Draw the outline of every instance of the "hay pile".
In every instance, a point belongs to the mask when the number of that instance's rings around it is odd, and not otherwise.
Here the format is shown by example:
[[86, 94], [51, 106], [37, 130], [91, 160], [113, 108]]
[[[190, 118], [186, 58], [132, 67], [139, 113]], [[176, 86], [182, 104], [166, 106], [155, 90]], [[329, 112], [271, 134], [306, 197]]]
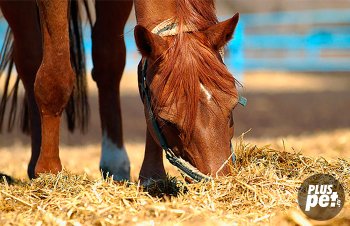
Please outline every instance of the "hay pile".
[[299, 153], [290, 153], [273, 150], [266, 146], [261, 148], [241, 142], [236, 148], [237, 160], [232, 177], [221, 178], [206, 184], [185, 184], [181, 178], [170, 178], [165, 183], [150, 187], [148, 192], [136, 183], [123, 183], [117, 184], [108, 179], [92, 179], [86, 174], [76, 175], [65, 171], [57, 175], [43, 175], [34, 181], [14, 181], [12, 185], [6, 182], [0, 184], [0, 225], [22, 224], [27, 225], [105, 225], [116, 224], [123, 225], [127, 224], [138, 225], [171, 225], [175, 223], [179, 225], [218, 225], [253, 224], [251, 223], [293, 225], [297, 224], [308, 225], [319, 223], [305, 218], [297, 206], [297, 191], [302, 181], [311, 175], [318, 173], [327, 173], [336, 177], [342, 184], [346, 192], [346, 202], [343, 210], [337, 217], [326, 223], [340, 225], [350, 225], [350, 206], [349, 202], [350, 180], [350, 160], [340, 159], [329, 162], [322, 158], [315, 159], [303, 156]]

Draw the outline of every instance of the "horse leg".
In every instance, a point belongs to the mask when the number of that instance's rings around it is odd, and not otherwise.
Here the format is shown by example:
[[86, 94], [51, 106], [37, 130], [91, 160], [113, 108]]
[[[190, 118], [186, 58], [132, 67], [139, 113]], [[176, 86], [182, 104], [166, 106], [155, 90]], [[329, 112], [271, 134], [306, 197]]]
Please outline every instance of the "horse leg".
[[34, 95], [34, 84], [36, 73], [40, 65], [42, 58], [42, 48], [40, 27], [38, 14], [37, 13], [37, 6], [35, 0], [27, 1], [0, 1], [0, 7], [4, 16], [12, 30], [14, 37], [14, 50], [13, 55], [17, 71], [24, 85], [26, 92], [29, 109], [29, 115], [31, 134], [31, 146], [32, 152], [28, 168], [28, 174], [29, 178], [34, 178], [34, 170], [40, 151], [41, 139], [40, 116]]
[[62, 170], [59, 154], [59, 135], [61, 115], [68, 101], [73, 89], [75, 79], [75, 75], [71, 66], [70, 57], [68, 23], [68, 0], [37, 0], [38, 4], [43, 38], [43, 57], [42, 62], [36, 76], [34, 87], [35, 97], [40, 111], [41, 119], [42, 141], [40, 154], [35, 169], [35, 175], [48, 172], [55, 173]]
[[140, 172], [139, 179], [143, 185], [148, 185], [153, 181], [162, 180], [166, 178], [166, 175], [163, 163], [163, 151], [161, 147], [156, 143], [147, 128], [146, 137], [146, 141], [145, 154], [142, 166]]
[[96, 1], [96, 22], [92, 31], [92, 57], [94, 67], [92, 73], [93, 78], [97, 84], [99, 97], [99, 105], [102, 133], [102, 148], [100, 164], [100, 169], [104, 176], [109, 175], [113, 175], [114, 180], [129, 180], [130, 176], [130, 162], [124, 147], [123, 138], [120, 101], [120, 82], [124, 69], [126, 58], [126, 50], [123, 35], [123, 30], [132, 7], [132, 1]]

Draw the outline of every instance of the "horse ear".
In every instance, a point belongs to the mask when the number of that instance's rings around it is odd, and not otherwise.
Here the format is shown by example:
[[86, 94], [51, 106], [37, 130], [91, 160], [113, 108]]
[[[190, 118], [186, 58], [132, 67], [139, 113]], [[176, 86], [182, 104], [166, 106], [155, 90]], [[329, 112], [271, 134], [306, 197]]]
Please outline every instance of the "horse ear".
[[233, 17], [229, 19], [214, 25], [213, 25], [203, 32], [209, 40], [210, 43], [214, 49], [219, 49], [225, 45], [232, 37], [238, 22], [239, 18], [239, 13], [236, 13]]
[[134, 33], [136, 44], [139, 50], [143, 57], [158, 58], [168, 47], [167, 43], [161, 36], [154, 34], [141, 25], [136, 25], [134, 32]]

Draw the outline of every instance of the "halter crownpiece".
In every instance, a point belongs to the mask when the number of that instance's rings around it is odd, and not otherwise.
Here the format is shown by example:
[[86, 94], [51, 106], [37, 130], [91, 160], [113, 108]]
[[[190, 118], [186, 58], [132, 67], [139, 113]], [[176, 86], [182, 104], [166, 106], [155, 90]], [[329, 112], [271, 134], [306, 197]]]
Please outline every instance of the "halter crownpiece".
[[[142, 65], [141, 74], [142, 78], [139, 81], [139, 86], [140, 92], [144, 101], [152, 124], [153, 130], [163, 150], [165, 151], [166, 157], [170, 163], [179, 169], [182, 173], [186, 175], [191, 179], [196, 182], [205, 181], [209, 181], [213, 178], [209, 176], [202, 173], [196, 168], [186, 161], [180, 157], [177, 157], [167, 143], [166, 140], [161, 132], [160, 128], [154, 115], [151, 106], [151, 102], [148, 88], [146, 82], [147, 60], [148, 59], [144, 59]], [[170, 18], [162, 22], [152, 29], [152, 33], [156, 34], [163, 37], [177, 35], [179, 32], [177, 22]], [[191, 26], [184, 26], [184, 32], [193, 32], [198, 31], [195, 27]], [[244, 106], [246, 105], [247, 99], [239, 95], [239, 103]], [[235, 162], [236, 158], [233, 149], [231, 141], [230, 145], [232, 153], [232, 161]], [[222, 58], [224, 58], [224, 48], [221, 48], [219, 52]]]
[[[166, 20], [165, 20], [157, 25], [157, 26], [153, 28], [151, 32], [158, 35], [162, 37], [174, 36], [178, 34], [179, 34], [179, 30], [178, 23], [175, 19], [171, 18], [170, 18]], [[199, 30], [194, 26], [188, 25], [184, 25], [183, 32], [187, 33], [188, 32], [195, 32]], [[239, 98], [238, 103], [245, 107], [247, 104], [247, 98], [243, 97], [244, 96], [239, 95]], [[224, 56], [225, 50], [224, 52], [224, 47], [223, 47], [219, 49], [219, 53], [221, 57], [223, 62], [224, 62]]]
[[[175, 19], [170, 18], [162, 22], [155, 27], [153, 28], [151, 32], [158, 35], [162, 37], [174, 36], [178, 34], [179, 34], [179, 30], [178, 23]], [[183, 30], [184, 33], [195, 32], [199, 30], [194, 26], [188, 25], [184, 25]], [[222, 60], [224, 60], [224, 47], [223, 47], [219, 49], [219, 52], [221, 56]]]

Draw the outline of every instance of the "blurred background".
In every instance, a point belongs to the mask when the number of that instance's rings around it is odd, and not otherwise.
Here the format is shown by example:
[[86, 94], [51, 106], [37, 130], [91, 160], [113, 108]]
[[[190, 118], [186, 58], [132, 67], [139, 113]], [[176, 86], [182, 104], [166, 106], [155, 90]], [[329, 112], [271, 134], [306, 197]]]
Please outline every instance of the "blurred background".
[[[350, 0], [334, 0], [330, 1], [318, 0], [266, 0], [262, 1], [240, 0], [217, 0], [217, 13], [220, 20], [228, 19], [236, 12], [240, 12], [241, 16], [234, 38], [227, 47], [225, 55], [225, 62], [237, 80], [243, 84], [242, 95], [248, 98], [248, 105], [244, 108], [239, 105], [235, 111], [235, 119], [236, 137], [250, 129], [245, 138], [254, 140], [286, 138], [290, 136], [294, 137], [320, 133], [339, 134], [349, 134], [350, 122]], [[145, 124], [142, 104], [138, 96], [136, 70], [140, 58], [135, 45], [133, 35], [133, 28], [135, 24], [135, 18], [132, 13], [125, 29], [125, 37], [127, 48], [127, 63], [122, 82], [122, 103], [125, 140], [130, 143], [143, 143], [145, 138]], [[62, 132], [61, 141], [63, 145], [72, 146], [86, 144], [99, 145], [101, 139], [96, 88], [89, 75], [89, 96], [91, 111], [89, 131], [85, 134], [80, 134], [78, 130], [73, 134], [68, 133], [65, 124], [62, 125]], [[29, 144], [29, 137], [21, 134], [19, 128], [11, 133], [3, 132], [0, 136], [0, 146], [9, 147], [14, 144]], [[90, 32], [87, 25], [85, 31], [85, 46], [87, 54], [88, 72], [92, 68], [90, 55], [91, 45]], [[2, 19], [0, 23], [0, 40], [2, 40], [6, 27], [6, 22]], [[0, 90], [3, 85], [3, 75], [0, 79]], [[348, 143], [350, 135], [343, 142]]]

